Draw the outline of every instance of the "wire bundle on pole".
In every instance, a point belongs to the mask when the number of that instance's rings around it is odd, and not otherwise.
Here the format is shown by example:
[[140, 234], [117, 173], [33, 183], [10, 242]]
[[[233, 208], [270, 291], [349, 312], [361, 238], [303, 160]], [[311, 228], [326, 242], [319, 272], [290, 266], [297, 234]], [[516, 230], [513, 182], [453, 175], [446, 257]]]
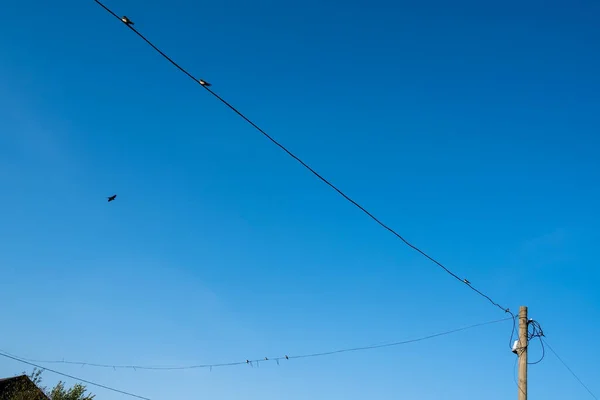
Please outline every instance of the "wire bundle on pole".
[[530, 320], [528, 323], [528, 344], [535, 338], [539, 338], [540, 343], [542, 350], [542, 354], [538, 360], [534, 362], [530, 362], [527, 364], [534, 365], [539, 363], [545, 358], [545, 352], [544, 343], [542, 339], [544, 336], [543, 330], [538, 322], [534, 320]]

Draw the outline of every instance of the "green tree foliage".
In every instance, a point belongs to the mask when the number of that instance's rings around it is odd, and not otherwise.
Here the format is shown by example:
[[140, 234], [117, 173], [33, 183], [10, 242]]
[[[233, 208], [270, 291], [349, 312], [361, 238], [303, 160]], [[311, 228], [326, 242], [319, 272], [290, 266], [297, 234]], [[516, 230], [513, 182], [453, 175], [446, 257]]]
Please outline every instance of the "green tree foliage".
[[48, 396], [51, 400], [92, 400], [95, 396], [91, 394], [86, 394], [86, 386], [79, 383], [68, 389], [65, 389], [64, 383], [61, 381], [51, 390]]
[[12, 384], [3, 396], [0, 396], [0, 400], [44, 400], [48, 399], [53, 400], [93, 400], [95, 396], [87, 392], [87, 387], [79, 383], [69, 388], [65, 388], [65, 384], [61, 381], [56, 384], [53, 388], [49, 390], [44, 386], [41, 385], [42, 379], [42, 370], [36, 369], [28, 376], [30, 380], [25, 379], [19, 380]]

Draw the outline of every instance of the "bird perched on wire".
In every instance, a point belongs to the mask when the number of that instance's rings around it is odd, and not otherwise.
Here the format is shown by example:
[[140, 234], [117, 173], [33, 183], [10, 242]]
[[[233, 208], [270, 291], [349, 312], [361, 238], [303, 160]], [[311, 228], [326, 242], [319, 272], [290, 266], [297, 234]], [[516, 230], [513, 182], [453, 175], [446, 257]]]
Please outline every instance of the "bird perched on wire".
[[114, 195], [113, 195], [109, 197], [108, 198], [108, 202], [111, 202], [115, 200], [117, 196], [116, 194]]
[[469, 280], [465, 279], [464, 278], [463, 282], [468, 285], [472, 284], [471, 283]]
[[201, 79], [199, 79], [199, 83], [203, 86], [210, 87], [208, 86], [212, 86], [211, 84]]
[[124, 16], [121, 19], [122, 22], [129, 26], [135, 25], [134, 24], [128, 17]]

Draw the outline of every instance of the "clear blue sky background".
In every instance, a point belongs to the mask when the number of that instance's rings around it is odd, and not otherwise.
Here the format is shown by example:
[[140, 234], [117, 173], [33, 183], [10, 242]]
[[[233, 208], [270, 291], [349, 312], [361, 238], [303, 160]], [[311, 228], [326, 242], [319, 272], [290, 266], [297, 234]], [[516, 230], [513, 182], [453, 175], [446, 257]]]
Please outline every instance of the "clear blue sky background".
[[[1, 349], [29, 358], [78, 360], [115, 364], [171, 364], [216, 363], [287, 354], [300, 354], [413, 338], [505, 316], [366, 218], [176, 70], [91, 0], [40, 1], [6, 1], [0, 14], [0, 259]], [[600, 393], [599, 366], [600, 300], [598, 259], [600, 90], [599, 3], [595, 1], [466, 2], [320, 1], [289, 2], [107, 0], [107, 5], [130, 17], [141, 31], [317, 169], [414, 242], [511, 310], [525, 304], [544, 328], [550, 343], [596, 393]], [[59, 370], [156, 399], [210, 398], [215, 399], [515, 399], [514, 356], [508, 348], [511, 323], [505, 323], [396, 348], [248, 367], [172, 372], [118, 371], [55, 365]], [[545, 399], [586, 399], [588, 395], [550, 353], [542, 363], [530, 368], [530, 395]], [[2, 358], [0, 376], [10, 376], [30, 368]], [[122, 399], [120, 395], [92, 387], [99, 399]], [[540, 348], [533, 342], [530, 357], [537, 358]], [[46, 372], [46, 384], [59, 378]], [[106, 195], [120, 196], [108, 205]]]

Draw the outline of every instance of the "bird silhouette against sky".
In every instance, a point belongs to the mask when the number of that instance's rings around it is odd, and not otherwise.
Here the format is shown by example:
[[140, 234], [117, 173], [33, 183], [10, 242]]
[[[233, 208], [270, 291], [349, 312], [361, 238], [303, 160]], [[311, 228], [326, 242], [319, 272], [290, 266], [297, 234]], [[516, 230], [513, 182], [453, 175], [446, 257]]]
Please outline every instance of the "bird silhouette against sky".
[[126, 16], [123, 16], [121, 19], [121, 21], [127, 25], [131, 26], [135, 24]]
[[116, 194], [114, 195], [113, 195], [109, 197], [108, 198], [108, 202], [111, 202], [115, 200], [117, 196]]

